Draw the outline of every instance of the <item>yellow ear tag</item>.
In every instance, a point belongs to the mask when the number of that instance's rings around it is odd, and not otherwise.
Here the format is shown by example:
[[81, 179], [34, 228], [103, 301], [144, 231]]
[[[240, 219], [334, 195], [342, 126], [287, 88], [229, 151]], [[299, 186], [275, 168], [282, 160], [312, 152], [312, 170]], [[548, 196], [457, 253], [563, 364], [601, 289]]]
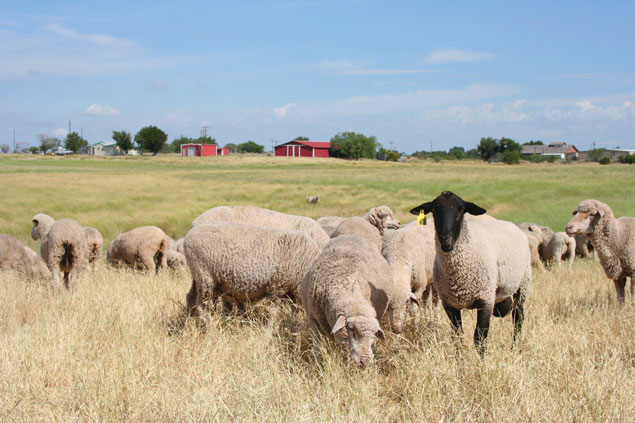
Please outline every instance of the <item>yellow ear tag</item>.
[[420, 213], [417, 218], [417, 224], [420, 225], [426, 225], [427, 221], [426, 216], [423, 210], [420, 210]]

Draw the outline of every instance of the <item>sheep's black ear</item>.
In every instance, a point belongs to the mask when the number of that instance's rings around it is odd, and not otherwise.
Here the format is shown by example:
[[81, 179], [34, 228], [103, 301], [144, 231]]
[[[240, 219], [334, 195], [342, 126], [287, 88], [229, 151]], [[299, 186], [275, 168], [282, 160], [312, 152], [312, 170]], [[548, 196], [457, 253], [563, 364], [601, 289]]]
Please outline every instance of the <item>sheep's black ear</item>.
[[410, 210], [410, 213], [414, 215], [419, 215], [421, 210], [423, 210], [424, 214], [430, 213], [432, 205], [432, 202], [428, 202], [420, 205]]
[[480, 207], [473, 203], [467, 202], [465, 202], [464, 205], [465, 211], [473, 215], [481, 215], [486, 213], [486, 210]]

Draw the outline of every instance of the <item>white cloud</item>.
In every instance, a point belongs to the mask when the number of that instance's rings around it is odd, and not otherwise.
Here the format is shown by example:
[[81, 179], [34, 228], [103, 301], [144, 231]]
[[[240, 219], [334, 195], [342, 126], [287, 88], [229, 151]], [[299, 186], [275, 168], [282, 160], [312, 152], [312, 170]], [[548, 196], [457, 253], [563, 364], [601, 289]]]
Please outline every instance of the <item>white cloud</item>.
[[97, 104], [90, 104], [84, 112], [85, 114], [98, 117], [108, 117], [117, 116], [121, 114], [119, 110], [113, 107], [109, 106], [105, 106]]
[[491, 53], [483, 52], [477, 52], [454, 49], [441, 49], [430, 52], [426, 59], [427, 62], [437, 64], [459, 62], [468, 62], [491, 61], [497, 57]]
[[297, 107], [297, 103], [290, 103], [285, 105], [278, 108], [274, 109], [274, 113], [277, 117], [282, 118], [283, 118], [287, 117], [289, 113], [293, 108]]
[[118, 38], [107, 34], [82, 34], [74, 29], [65, 27], [54, 23], [45, 25], [43, 29], [66, 38], [101, 46], [114, 46], [126, 48], [136, 47], [135, 43], [130, 40], [122, 38]]
[[430, 72], [434, 71], [423, 69], [401, 69], [379, 68], [368, 67], [363, 65], [358, 64], [346, 59], [331, 61], [324, 61], [319, 66], [329, 72], [342, 75], [392, 75], [413, 74]]

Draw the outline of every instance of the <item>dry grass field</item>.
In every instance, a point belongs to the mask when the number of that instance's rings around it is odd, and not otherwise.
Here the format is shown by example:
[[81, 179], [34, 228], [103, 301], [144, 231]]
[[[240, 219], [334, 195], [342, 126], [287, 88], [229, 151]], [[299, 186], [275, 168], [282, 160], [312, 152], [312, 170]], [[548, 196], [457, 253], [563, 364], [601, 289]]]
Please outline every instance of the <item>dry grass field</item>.
[[[271, 331], [267, 329], [266, 301], [251, 306], [245, 315], [215, 316], [207, 332], [184, 316], [184, 301], [190, 282], [187, 274], [165, 272], [158, 277], [102, 267], [93, 274], [84, 274], [75, 293], [55, 292], [43, 284], [26, 282], [14, 273], [0, 273], [3, 300], [0, 304], [0, 422], [57, 422], [320, 421], [551, 422], [632, 422], [635, 415], [635, 306], [629, 297], [624, 307], [616, 304], [614, 288], [597, 261], [591, 259], [535, 274], [523, 335], [518, 345], [511, 349], [512, 319], [494, 319], [484, 360], [479, 358], [471, 342], [476, 313], [464, 312], [465, 336], [455, 340], [445, 313], [433, 307], [420, 311], [400, 338], [387, 333], [386, 341], [377, 343], [376, 363], [363, 371], [355, 366], [348, 353], [332, 343], [324, 343], [323, 361], [316, 363], [311, 354], [311, 341], [301, 308], [280, 300], [280, 313]], [[237, 157], [190, 159], [167, 157], [114, 159], [25, 157], [0, 157], [0, 233], [10, 233], [38, 250], [40, 246], [29, 239], [31, 216], [42, 211], [56, 218], [69, 217], [101, 230], [106, 245], [121, 231], [148, 224], [158, 225], [175, 238], [185, 235], [193, 218], [208, 208], [223, 204], [250, 204], [317, 218], [326, 215], [361, 215], [370, 207], [387, 203], [404, 223], [415, 218], [406, 211], [447, 188], [487, 209], [494, 216], [515, 221], [531, 221], [562, 230], [580, 200], [593, 197], [609, 203], [617, 216], [635, 215], [633, 166], [580, 164], [503, 166], [477, 163], [394, 163]], [[306, 195], [321, 195], [318, 205], [305, 204]]]

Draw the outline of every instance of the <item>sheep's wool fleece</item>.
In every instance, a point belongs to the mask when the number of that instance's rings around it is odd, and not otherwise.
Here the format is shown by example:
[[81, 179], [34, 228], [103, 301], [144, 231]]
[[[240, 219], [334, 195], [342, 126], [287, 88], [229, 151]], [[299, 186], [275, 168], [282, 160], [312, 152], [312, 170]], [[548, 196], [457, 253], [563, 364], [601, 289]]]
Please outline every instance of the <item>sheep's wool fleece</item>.
[[308, 217], [281, 213], [276, 211], [252, 206], [220, 206], [208, 210], [199, 216], [193, 221], [192, 226], [195, 227], [201, 224], [217, 221], [234, 222], [256, 225], [275, 229], [292, 230], [303, 232], [311, 238], [322, 248], [329, 242], [330, 238], [316, 221]]
[[377, 229], [366, 220], [360, 217], [351, 217], [343, 220], [331, 235], [334, 238], [343, 235], [355, 235], [363, 237], [371, 241], [379, 249], [381, 249], [382, 239]]
[[340, 315], [344, 315], [348, 320], [357, 316], [356, 324], [369, 327], [358, 327], [363, 334], [374, 336], [379, 327], [377, 321], [381, 319], [388, 306], [388, 292], [392, 280], [388, 265], [372, 242], [362, 237], [351, 235], [344, 235], [332, 239], [312, 265], [303, 280], [301, 288], [302, 302], [305, 308], [308, 318], [312, 319], [324, 334], [328, 334]]
[[577, 211], [586, 213], [596, 210], [601, 211], [605, 214], [595, 224], [592, 232], [588, 236], [597, 253], [606, 275], [614, 281], [628, 276], [635, 278], [635, 217], [624, 217], [616, 218], [608, 205], [597, 200], [590, 199], [584, 201], [579, 204]]
[[461, 232], [451, 252], [442, 252], [437, 238], [436, 245], [437, 252], [434, 271], [435, 289], [446, 303], [457, 309], [469, 308], [477, 299], [488, 303], [500, 301], [515, 294], [521, 287], [524, 289], [523, 296], [527, 296], [531, 277], [530, 254], [527, 238], [517, 226], [509, 222], [498, 220], [476, 222], [463, 219]]
[[282, 230], [234, 222], [211, 222], [196, 226], [188, 232], [183, 243], [186, 259], [199, 293], [199, 299], [211, 298], [215, 289], [232, 296], [239, 302], [258, 299], [268, 294], [279, 295], [296, 292], [303, 277], [311, 264], [319, 255], [320, 249], [316, 243], [303, 232], [288, 230]]

